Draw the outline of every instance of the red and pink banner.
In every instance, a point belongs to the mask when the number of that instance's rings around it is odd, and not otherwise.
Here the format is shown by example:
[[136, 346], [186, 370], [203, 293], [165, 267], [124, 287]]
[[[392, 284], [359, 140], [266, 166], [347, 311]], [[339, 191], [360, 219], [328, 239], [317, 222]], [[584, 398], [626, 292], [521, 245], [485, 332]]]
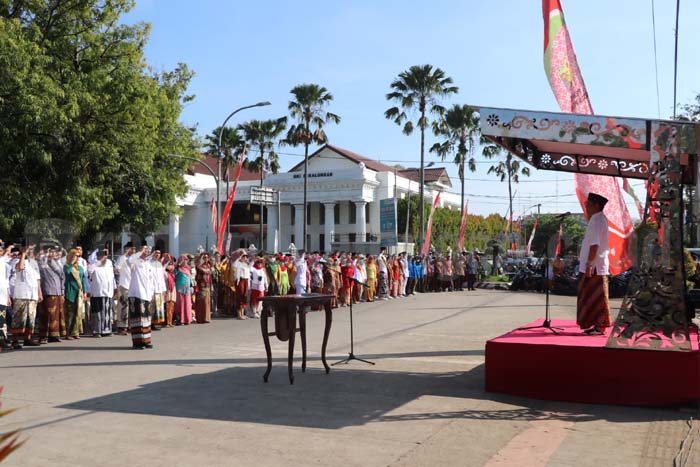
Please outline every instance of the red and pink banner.
[[434, 213], [440, 197], [440, 192], [438, 192], [437, 196], [436, 196], [430, 212], [426, 233], [426, 238], [425, 236], [424, 242], [422, 246], [421, 253], [423, 255], [427, 255], [429, 252], [431, 240], [432, 226]]
[[[594, 114], [565, 22], [560, 0], [543, 0], [544, 36], [544, 66], [551, 88], [562, 111], [583, 114]], [[613, 177], [581, 174], [575, 174], [576, 193], [583, 210], [589, 192], [594, 192], [609, 199], [604, 211], [609, 223], [609, 248], [610, 270], [612, 274], [618, 274], [628, 269], [632, 264], [629, 254], [629, 242], [633, 227], [629, 213], [623, 199], [617, 179]]]
[[526, 255], [530, 256], [531, 249], [531, 245], [533, 241], [536, 231], [538, 223], [538, 219], [535, 219], [533, 226], [533, 229], [527, 244]]
[[224, 244], [226, 225], [226, 219], [228, 218], [234, 202], [237, 185], [242, 169], [245, 158], [246, 149], [244, 146], [237, 169], [233, 186], [228, 196], [227, 202], [223, 211], [220, 222], [218, 227], [217, 248], [220, 253], [225, 253]]
[[555, 252], [555, 258], [560, 256], [561, 254], [561, 242], [563, 231], [563, 224], [560, 224]]
[[218, 215], [216, 203], [215, 198], [212, 198], [211, 203], [211, 220], [213, 232], [218, 235], [218, 230], [217, 225]]
[[466, 227], [468, 211], [468, 199], [465, 203], [462, 215], [460, 226], [458, 244], [458, 250], [460, 253], [464, 251], [464, 239]]

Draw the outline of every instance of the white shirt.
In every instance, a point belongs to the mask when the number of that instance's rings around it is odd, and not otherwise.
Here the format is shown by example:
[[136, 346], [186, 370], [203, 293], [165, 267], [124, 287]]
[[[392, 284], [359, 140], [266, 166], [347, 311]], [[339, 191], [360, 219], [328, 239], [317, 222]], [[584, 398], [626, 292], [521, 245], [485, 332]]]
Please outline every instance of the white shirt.
[[115, 282], [113, 264], [108, 258], [103, 266], [100, 261], [94, 265], [90, 265], [88, 274], [90, 286], [91, 296], [98, 297], [112, 297], [114, 294], [114, 286]]
[[10, 265], [9, 266], [10, 256], [0, 256], [0, 305], [7, 305], [9, 297], [9, 287]]
[[378, 257], [378, 261], [377, 261], [379, 268], [379, 272], [382, 273], [382, 272], [386, 274], [388, 273], [388, 270], [386, 262], [386, 257], [382, 254], [381, 253]]
[[248, 263], [244, 263], [238, 260], [234, 262], [234, 266], [236, 271], [236, 282], [238, 283], [239, 280], [249, 280], [250, 276], [250, 268]]
[[141, 254], [132, 254], [128, 261], [131, 267], [131, 273], [128, 293], [128, 297], [133, 297], [138, 298], [144, 301], [151, 301], [155, 292], [155, 277], [153, 269], [149, 261], [140, 258]]
[[609, 271], [608, 246], [608, 221], [602, 211], [592, 215], [587, 226], [584, 238], [581, 246], [579, 258], [579, 272], [586, 273], [586, 266], [590, 249], [593, 245], [598, 245], [597, 255], [593, 262], [595, 275], [607, 275]]
[[164, 293], [167, 289], [165, 279], [165, 271], [161, 262], [157, 260], [151, 260], [150, 262], [155, 274], [155, 293]]
[[116, 266], [119, 272], [119, 279], [118, 286], [126, 289], [130, 289], [131, 270], [131, 266], [129, 263], [130, 258], [136, 257], [136, 254], [132, 254], [131, 256], [122, 255], [119, 259]]
[[24, 268], [21, 270], [15, 270], [15, 281], [13, 299], [19, 299], [38, 300], [39, 284], [40, 275], [39, 274], [27, 259], [25, 259]]
[[306, 287], [307, 281], [307, 268], [308, 270], [306, 259], [302, 257], [302, 258], [297, 259], [294, 263], [297, 270], [297, 274], [295, 278], [295, 287], [301, 286], [302, 287]]
[[250, 276], [251, 280], [250, 289], [264, 292], [267, 287], [267, 278], [264, 268], [258, 269], [254, 267], [250, 269]]

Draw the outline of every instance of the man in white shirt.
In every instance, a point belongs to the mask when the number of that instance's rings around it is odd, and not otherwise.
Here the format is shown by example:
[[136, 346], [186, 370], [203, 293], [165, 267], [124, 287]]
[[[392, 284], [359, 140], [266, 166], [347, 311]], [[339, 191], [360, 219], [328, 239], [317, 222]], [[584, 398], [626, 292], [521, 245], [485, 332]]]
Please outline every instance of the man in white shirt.
[[108, 250], [101, 250], [97, 252], [95, 263], [88, 266], [88, 275], [90, 286], [90, 326], [94, 337], [98, 338], [112, 334], [113, 309], [113, 300], [115, 289], [114, 266], [108, 256]]
[[9, 288], [10, 264], [10, 256], [13, 246], [13, 245], [4, 246], [0, 240], [0, 351], [10, 348], [7, 331], [7, 309], [11, 304]]
[[161, 262], [161, 253], [159, 250], [155, 250], [150, 260], [150, 263], [153, 269], [155, 281], [155, 290], [153, 298], [150, 305], [151, 309], [152, 325], [152, 330], [160, 330], [160, 326], [165, 325], [165, 315], [164, 302], [163, 298], [166, 291], [165, 272], [163, 265]]
[[148, 255], [148, 246], [144, 245], [139, 254], [134, 254], [130, 256], [129, 261], [131, 272], [130, 283], [128, 292], [129, 312], [129, 325], [134, 349], [152, 348], [151, 337], [151, 319], [150, 315], [149, 304], [155, 292], [155, 278], [153, 269], [150, 263], [147, 259]]
[[579, 283], [577, 303], [577, 324], [589, 335], [603, 335], [606, 328], [611, 326], [608, 296], [608, 271], [609, 267], [608, 252], [608, 221], [603, 212], [607, 199], [600, 195], [593, 193], [589, 193], [585, 206], [586, 214], [589, 220], [581, 247], [579, 258]]
[[295, 278], [294, 285], [296, 291], [296, 295], [301, 295], [307, 292], [307, 273], [308, 265], [307, 267], [306, 255], [302, 249], [294, 263], [297, 271]]
[[126, 335], [128, 326], [128, 292], [130, 287], [131, 271], [131, 267], [129, 263], [129, 259], [134, 253], [134, 249], [130, 241], [125, 246], [124, 254], [117, 260], [116, 268], [118, 275], [118, 301], [116, 313], [117, 331], [117, 335]]
[[380, 253], [377, 259], [378, 273], [378, 278], [377, 295], [378, 299], [383, 300], [388, 300], [389, 295], [388, 282], [388, 271], [386, 254], [387, 250], [386, 247], [381, 247]]
[[15, 283], [12, 300], [13, 304], [13, 312], [12, 329], [13, 341], [12, 345], [14, 349], [21, 349], [22, 345], [19, 342], [19, 337], [23, 335], [23, 342], [25, 346], [37, 346], [41, 344], [32, 341], [32, 336], [35, 325], [37, 303], [42, 300], [42, 293], [40, 287], [40, 275], [37, 267], [36, 270], [27, 259], [27, 250], [33, 250], [33, 245], [28, 248], [22, 248], [21, 255], [19, 261], [15, 266]]
[[400, 291], [402, 296], [407, 296], [407, 288], [409, 277], [409, 263], [407, 259], [406, 252], [402, 252], [400, 255], [400, 263], [403, 270], [404, 277], [403, 284], [403, 290]]

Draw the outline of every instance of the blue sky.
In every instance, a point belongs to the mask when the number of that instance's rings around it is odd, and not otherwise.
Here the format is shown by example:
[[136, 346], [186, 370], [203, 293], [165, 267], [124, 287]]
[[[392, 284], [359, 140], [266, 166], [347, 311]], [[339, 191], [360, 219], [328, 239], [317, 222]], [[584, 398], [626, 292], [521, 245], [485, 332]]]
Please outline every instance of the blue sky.
[[[137, 0], [137, 5], [124, 19], [124, 23], [147, 22], [153, 26], [146, 52], [148, 63], [156, 69], [170, 69], [182, 61], [197, 73], [189, 89], [197, 97], [183, 111], [182, 122], [197, 125], [200, 136], [209, 133], [235, 108], [267, 99], [274, 105], [240, 112], [229, 124], [236, 124], [249, 119], [267, 119], [286, 115], [290, 89], [298, 84], [313, 82], [324, 86], [335, 96], [329, 110], [341, 116], [341, 123], [327, 128], [330, 143], [390, 164], [419, 165], [419, 133], [406, 137], [394, 123], [384, 118], [383, 112], [392, 105], [384, 98], [394, 77], [413, 65], [429, 63], [444, 70], [461, 90], [444, 105], [453, 103], [552, 111], [559, 110], [542, 68], [543, 30], [540, 1], [513, 0], [355, 1], [237, 1]], [[667, 118], [672, 114], [673, 88], [673, 43], [675, 0], [655, 0], [657, 56], [660, 98], [657, 102], [652, 29], [652, 0], [562, 0], [563, 9], [595, 112], [599, 114], [634, 117]], [[514, 211], [516, 217], [533, 205], [542, 202], [542, 212], [581, 211], [573, 193], [572, 176], [556, 172], [534, 171], [532, 176], [518, 185]], [[696, 48], [700, 41], [700, 1], [681, 1], [678, 83], [678, 104], [689, 103], [700, 91], [700, 65]], [[469, 173], [466, 188], [473, 214], [496, 212], [505, 215], [507, 208], [507, 186], [486, 173], [490, 163], [482, 162], [476, 173]], [[282, 167], [285, 171], [303, 158], [303, 148], [280, 148]], [[454, 192], [460, 192], [454, 164], [444, 162], [453, 178]], [[643, 195], [641, 182], [632, 182], [638, 193]], [[437, 140], [429, 134], [427, 147]], [[441, 163], [431, 154], [425, 160]]]

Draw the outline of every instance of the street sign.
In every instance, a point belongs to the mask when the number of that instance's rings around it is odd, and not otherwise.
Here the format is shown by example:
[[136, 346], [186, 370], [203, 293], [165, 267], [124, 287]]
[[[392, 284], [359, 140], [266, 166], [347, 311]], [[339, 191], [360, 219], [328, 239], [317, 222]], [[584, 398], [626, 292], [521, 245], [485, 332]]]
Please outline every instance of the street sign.
[[396, 202], [395, 198], [389, 198], [380, 200], [380, 233], [381, 237], [380, 246], [396, 246], [398, 242], [397, 233], [396, 208]]
[[271, 188], [259, 187], [251, 187], [251, 196], [250, 201], [252, 204], [267, 205], [265, 206], [273, 205], [277, 205], [279, 192]]

